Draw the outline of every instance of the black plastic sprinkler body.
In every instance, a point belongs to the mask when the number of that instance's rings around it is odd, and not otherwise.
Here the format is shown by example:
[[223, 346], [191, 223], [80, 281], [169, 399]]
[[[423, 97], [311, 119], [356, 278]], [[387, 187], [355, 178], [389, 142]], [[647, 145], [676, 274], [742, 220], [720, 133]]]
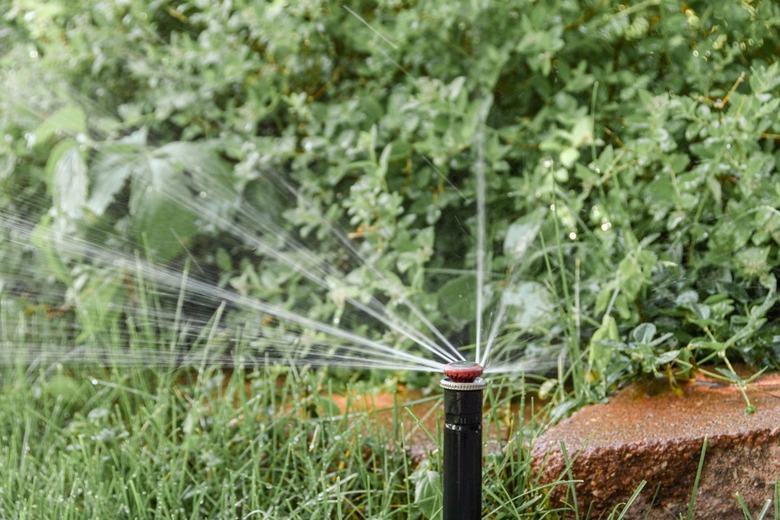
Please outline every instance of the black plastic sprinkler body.
[[481, 518], [482, 504], [482, 399], [486, 383], [480, 376], [484, 370], [478, 363], [463, 361], [446, 365], [444, 369], [445, 378], [439, 383], [444, 390], [444, 402], [445, 420], [443, 454], [443, 520], [475, 520]]

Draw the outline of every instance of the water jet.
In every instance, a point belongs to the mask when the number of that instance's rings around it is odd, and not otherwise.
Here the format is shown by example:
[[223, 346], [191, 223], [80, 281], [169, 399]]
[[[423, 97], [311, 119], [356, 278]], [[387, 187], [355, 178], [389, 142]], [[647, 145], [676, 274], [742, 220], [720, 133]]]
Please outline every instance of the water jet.
[[475, 362], [461, 361], [447, 364], [444, 369], [445, 378], [439, 383], [444, 390], [444, 403], [445, 421], [443, 447], [443, 520], [472, 520], [481, 518], [482, 503], [481, 496], [482, 464], [482, 404], [483, 390], [486, 386], [485, 380], [481, 378], [483, 367]]

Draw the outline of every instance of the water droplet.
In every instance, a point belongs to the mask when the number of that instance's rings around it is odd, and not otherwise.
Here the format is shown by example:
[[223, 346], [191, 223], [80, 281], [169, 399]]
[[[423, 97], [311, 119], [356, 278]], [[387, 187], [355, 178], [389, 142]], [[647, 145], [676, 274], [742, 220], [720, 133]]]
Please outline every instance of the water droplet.
[[37, 50], [34, 49], [29, 52], [29, 54], [30, 58], [35, 59], [39, 58], [39, 54]]
[[699, 56], [699, 52], [696, 50], [694, 50], [693, 53], [693, 57], [696, 58]]
[[611, 222], [607, 221], [603, 221], [601, 224], [601, 230], [606, 232], [607, 231], [611, 228]]
[[202, 200], [203, 199], [207, 198], [207, 193], [205, 191], [201, 191], [199, 194], [199, 196]]
[[596, 163], [592, 161], [588, 165], [589, 168], [593, 171], [600, 174], [602, 172]]
[[727, 143], [726, 145], [726, 149], [729, 150], [733, 147], [732, 146], [731, 143]]
[[97, 379], [91, 378], [90, 381], [92, 385], [98, 385], [98, 383], [99, 383]]
[[574, 233], [573, 231], [569, 233], [569, 237], [571, 240], [575, 240], [577, 239], [577, 235], [575, 231]]
[[556, 209], [556, 205], [555, 204], [551, 204], [550, 206], [550, 210], [553, 211], [557, 210]]
[[543, 165], [544, 167], [549, 169], [550, 168], [554, 165], [554, 162], [552, 158], [547, 158], [543, 161]]

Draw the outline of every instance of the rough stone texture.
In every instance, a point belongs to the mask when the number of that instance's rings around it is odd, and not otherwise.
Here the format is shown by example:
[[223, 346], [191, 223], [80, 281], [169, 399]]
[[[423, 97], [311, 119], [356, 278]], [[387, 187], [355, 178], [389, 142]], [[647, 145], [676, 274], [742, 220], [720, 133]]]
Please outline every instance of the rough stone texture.
[[[613, 507], [628, 500], [643, 479], [647, 484], [624, 518], [670, 519], [685, 516], [693, 487], [703, 441], [707, 437], [706, 456], [695, 504], [696, 519], [744, 519], [735, 496], [738, 492], [755, 516], [773, 496], [774, 484], [780, 477], [780, 375], [763, 376], [748, 387], [748, 394], [757, 411], [751, 415], [745, 415], [745, 403], [737, 387], [701, 377], [684, 387], [682, 397], [671, 391], [667, 384], [628, 387], [604, 404], [586, 407], [540, 437], [533, 450], [534, 466], [542, 482], [553, 482], [565, 475], [565, 465], [560, 443], [564, 443], [570, 460], [575, 459], [571, 469], [575, 480], [582, 480], [575, 488], [580, 511], [591, 509], [591, 518], [607, 517]], [[559, 504], [567, 500], [567, 486], [560, 485], [553, 490], [551, 495]]]

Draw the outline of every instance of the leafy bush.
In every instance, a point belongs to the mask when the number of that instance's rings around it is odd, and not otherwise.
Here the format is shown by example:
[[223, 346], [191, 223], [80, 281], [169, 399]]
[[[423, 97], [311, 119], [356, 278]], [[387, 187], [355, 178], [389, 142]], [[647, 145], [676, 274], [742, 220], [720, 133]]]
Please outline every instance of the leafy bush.
[[[2, 213], [36, 223], [39, 235], [78, 237], [181, 267], [190, 256], [211, 282], [401, 345], [410, 341], [377, 327], [344, 304], [346, 298], [377, 298], [417, 327], [421, 320], [403, 306], [410, 300], [449, 337], [474, 342], [478, 174], [484, 172], [489, 223], [486, 254], [488, 316], [507, 308], [497, 363], [524, 350], [549, 354], [565, 346], [577, 385], [601, 395], [629, 375], [655, 373], [673, 361], [682, 369], [721, 353], [761, 365], [778, 361], [775, 276], [780, 238], [780, 186], [776, 180], [780, 70], [775, 55], [780, 6], [773, 2], [640, 2], [629, 6], [579, 0], [407, 4], [395, 1], [307, 2], [93, 2], [88, 5], [20, 0], [4, 8], [0, 169]], [[49, 239], [45, 258], [28, 258], [30, 289], [53, 275], [61, 285], [61, 299], [85, 306], [84, 293], [105, 286], [108, 268]], [[327, 290], [313, 293], [301, 270], [289, 266], [315, 250], [317, 265], [330, 266]], [[130, 300], [125, 273], [114, 274], [105, 298]], [[13, 273], [21, 254], [13, 247], [1, 247], [4, 272]], [[124, 314], [108, 313], [93, 334], [111, 330]], [[249, 230], [258, 244], [226, 229]], [[341, 229], [363, 260], [348, 252]], [[11, 238], [19, 231], [6, 225], [3, 233]]]

